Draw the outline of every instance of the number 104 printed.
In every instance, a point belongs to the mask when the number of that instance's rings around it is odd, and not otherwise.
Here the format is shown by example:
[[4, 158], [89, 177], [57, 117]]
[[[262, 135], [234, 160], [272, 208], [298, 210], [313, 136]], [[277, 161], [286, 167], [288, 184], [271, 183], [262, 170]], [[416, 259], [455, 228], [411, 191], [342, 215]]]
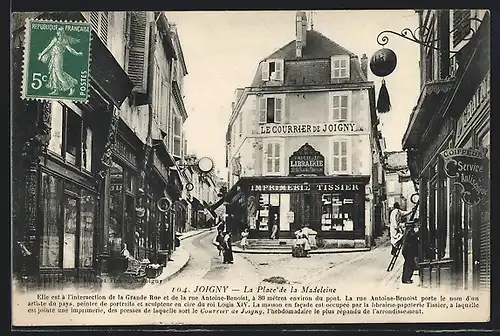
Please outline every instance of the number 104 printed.
[[32, 99], [59, 100], [86, 101], [88, 97], [91, 30], [90, 22], [68, 22], [37, 20], [29, 20], [26, 25], [25, 54], [25, 63], [23, 83], [23, 98]]

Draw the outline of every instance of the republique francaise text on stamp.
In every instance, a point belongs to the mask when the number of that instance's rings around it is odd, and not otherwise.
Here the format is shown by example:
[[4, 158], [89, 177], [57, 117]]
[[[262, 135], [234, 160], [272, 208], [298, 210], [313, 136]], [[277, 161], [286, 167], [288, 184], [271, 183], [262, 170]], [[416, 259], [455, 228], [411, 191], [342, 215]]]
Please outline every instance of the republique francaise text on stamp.
[[87, 22], [72, 22], [41, 20], [26, 20], [26, 29], [24, 63], [24, 70], [22, 88], [22, 98], [26, 99], [49, 100], [69, 100], [77, 102], [87, 101], [88, 97], [91, 35], [91, 25]]

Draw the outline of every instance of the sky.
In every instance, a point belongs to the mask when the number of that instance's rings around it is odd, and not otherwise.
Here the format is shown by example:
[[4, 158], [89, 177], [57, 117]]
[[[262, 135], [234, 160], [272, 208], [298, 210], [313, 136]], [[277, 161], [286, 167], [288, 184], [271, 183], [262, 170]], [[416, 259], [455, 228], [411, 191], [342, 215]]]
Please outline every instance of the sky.
[[[189, 117], [184, 125], [189, 153], [195, 153], [198, 157], [207, 156], [213, 159], [222, 176], [226, 176], [225, 159], [225, 136], [235, 89], [250, 85], [260, 61], [295, 38], [295, 11], [188, 11], [184, 12], [166, 12], [168, 20], [176, 24], [189, 74], [184, 79], [184, 100]], [[360, 57], [365, 52], [369, 59], [381, 46], [377, 44], [377, 35], [384, 30], [400, 31], [407, 27], [413, 29], [418, 26], [418, 17], [414, 10], [337, 10], [335, 11], [314, 11], [312, 15], [314, 29]], [[397, 54], [397, 66], [394, 72], [385, 78], [393, 109], [388, 113], [381, 115], [381, 129], [385, 138], [388, 151], [401, 150], [401, 141], [409, 119], [410, 114], [419, 96], [419, 45], [397, 36], [388, 33], [389, 43], [385, 46], [391, 49]], [[374, 82], [377, 97], [382, 80], [369, 72], [368, 79]]]

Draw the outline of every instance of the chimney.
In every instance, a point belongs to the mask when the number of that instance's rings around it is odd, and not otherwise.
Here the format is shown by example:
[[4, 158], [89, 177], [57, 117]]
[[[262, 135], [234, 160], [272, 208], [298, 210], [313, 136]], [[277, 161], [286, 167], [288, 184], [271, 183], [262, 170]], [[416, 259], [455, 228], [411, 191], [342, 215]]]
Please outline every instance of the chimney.
[[365, 53], [364, 53], [361, 58], [360, 62], [361, 64], [361, 68], [366, 80], [368, 80], [368, 59]]
[[[301, 56], [302, 58], [302, 49], [304, 45], [305, 47], [305, 38], [307, 25], [307, 21], [305, 12], [299, 11], [296, 14], [296, 22], [295, 20], [296, 28], [296, 57], [300, 58]], [[304, 25], [304, 18], [306, 22], [306, 23], [305, 27]]]
[[302, 16], [302, 32], [303, 36], [302, 47], [304, 47], [306, 46], [307, 38], [307, 28], [308, 22], [306, 14], [303, 11]]

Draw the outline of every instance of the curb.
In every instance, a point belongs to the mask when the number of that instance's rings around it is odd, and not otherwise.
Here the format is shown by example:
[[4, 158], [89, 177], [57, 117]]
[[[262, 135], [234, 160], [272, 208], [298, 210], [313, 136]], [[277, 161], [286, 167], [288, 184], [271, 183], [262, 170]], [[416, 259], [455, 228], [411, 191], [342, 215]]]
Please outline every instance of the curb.
[[167, 282], [174, 278], [175, 277], [184, 270], [184, 269], [188, 264], [191, 258], [191, 256], [188, 252], [188, 257], [185, 263], [180, 267], [173, 273], [168, 276], [164, 279], [163, 278], [163, 282]]
[[[243, 251], [243, 250], [239, 248], [235, 249], [233, 248], [233, 253], [244, 254], [291, 254], [291, 249], [284, 249], [280, 250], [276, 249], [275, 250], [271, 249], [267, 250], [260, 249], [258, 250], [247, 250]], [[309, 251], [309, 254], [330, 254], [341, 253], [364, 252], [372, 250], [368, 247], [364, 247], [362, 248], [351, 248], [331, 250], [313, 250]]]
[[182, 236], [179, 238], [181, 241], [198, 235], [204, 233], [208, 231], [212, 231], [215, 227], [211, 227], [213, 228], [209, 228], [200, 230], [193, 234], [188, 236], [184, 236], [184, 237]]

